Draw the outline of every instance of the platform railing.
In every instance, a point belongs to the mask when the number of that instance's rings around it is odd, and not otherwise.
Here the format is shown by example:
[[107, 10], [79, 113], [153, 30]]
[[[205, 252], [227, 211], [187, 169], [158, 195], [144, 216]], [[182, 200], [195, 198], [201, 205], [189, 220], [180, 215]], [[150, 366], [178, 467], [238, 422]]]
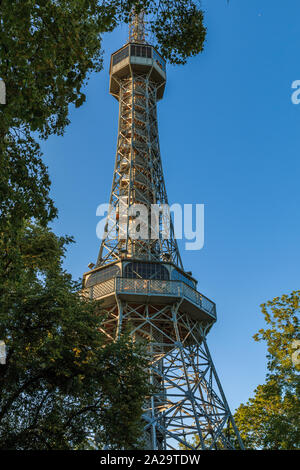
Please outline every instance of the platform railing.
[[92, 287], [90, 291], [90, 297], [94, 299], [100, 298], [115, 292], [118, 294], [134, 294], [151, 295], [168, 296], [180, 298], [184, 298], [190, 301], [194, 304], [198, 306], [204, 311], [216, 318], [216, 308], [215, 303], [188, 285], [181, 281], [150, 280], [144, 279], [133, 279], [117, 277], [103, 282]]
[[148, 280], [144, 279], [131, 279], [118, 277], [116, 280], [116, 291], [120, 293], [132, 293], [150, 295], [155, 295], [172, 296], [180, 298], [183, 297], [187, 299], [216, 318], [216, 308], [215, 303], [210, 300], [185, 283], [181, 281]]

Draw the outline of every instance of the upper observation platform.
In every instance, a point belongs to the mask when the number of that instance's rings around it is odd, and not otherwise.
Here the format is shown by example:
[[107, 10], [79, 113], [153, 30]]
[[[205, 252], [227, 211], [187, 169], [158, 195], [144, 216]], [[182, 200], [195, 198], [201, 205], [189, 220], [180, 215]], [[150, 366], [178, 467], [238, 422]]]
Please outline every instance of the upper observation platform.
[[114, 97], [119, 98], [119, 91], [120, 87], [119, 82], [122, 79], [129, 78], [134, 75], [147, 75], [151, 81], [158, 83], [157, 96], [157, 100], [162, 99], [164, 92], [166, 80], [166, 62], [153, 46], [147, 44], [129, 43], [111, 55], [110, 72], [110, 92]]

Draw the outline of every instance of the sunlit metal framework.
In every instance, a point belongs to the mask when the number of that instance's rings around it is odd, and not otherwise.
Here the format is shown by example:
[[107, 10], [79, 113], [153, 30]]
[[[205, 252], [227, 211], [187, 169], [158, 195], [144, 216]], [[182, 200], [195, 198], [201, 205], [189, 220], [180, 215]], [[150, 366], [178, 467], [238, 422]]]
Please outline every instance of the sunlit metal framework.
[[129, 25], [129, 42], [140, 43], [145, 43], [146, 35], [145, 30], [145, 26], [144, 11], [142, 11], [138, 14], [137, 14], [133, 12], [131, 16], [131, 19]]
[[[156, 52], [151, 46], [145, 46], [130, 44], [117, 53], [117, 59], [122, 58], [118, 63], [113, 55], [112, 62], [111, 90], [119, 101], [119, 123], [117, 148], [113, 180], [110, 201], [110, 211], [108, 215], [106, 229], [107, 235], [101, 246], [97, 266], [103, 265], [119, 259], [120, 253], [124, 253], [133, 258], [158, 261], [167, 258], [182, 266], [181, 260], [172, 223], [170, 229], [170, 238], [153, 239], [151, 233], [154, 229], [151, 217], [151, 204], [167, 205], [168, 203], [162, 168], [159, 144], [157, 118], [157, 99], [162, 96], [165, 80], [165, 71], [161, 69], [155, 56]], [[147, 223], [148, 235], [147, 239], [133, 239], [130, 234], [135, 222], [134, 212], [130, 210], [137, 204], [140, 204], [147, 208], [149, 216]], [[128, 216], [122, 229], [119, 218], [122, 210], [127, 212]], [[127, 61], [129, 74], [122, 78], [123, 70], [118, 67]], [[160, 226], [164, 223], [161, 213]], [[152, 62], [150, 67], [146, 62]]]
[[[111, 209], [107, 217], [106, 236], [102, 242], [96, 266], [84, 275], [83, 292], [91, 298], [101, 300], [104, 318], [103, 331], [109, 341], [115, 341], [128, 327], [134, 339], [147, 345], [151, 360], [149, 366], [149, 381], [157, 387], [157, 392], [145, 402], [144, 414], [146, 448], [156, 450], [175, 449], [181, 446], [192, 449], [233, 449], [236, 443], [242, 448], [242, 443], [219, 380], [207, 345], [206, 336], [216, 319], [215, 304], [197, 291], [195, 278], [183, 268], [172, 226], [169, 239], [131, 239], [130, 228], [134, 221], [130, 214], [130, 207], [137, 203], [150, 208], [151, 204], [168, 204], [159, 147], [156, 103], [162, 98], [166, 81], [165, 62], [152, 46], [145, 44], [129, 43], [112, 55], [110, 70], [110, 92], [119, 102], [119, 123], [117, 149], [110, 202]], [[121, 204], [125, 204], [127, 212], [126, 227], [122, 229], [119, 217]], [[149, 219], [148, 229], [150, 236], [151, 224]]]

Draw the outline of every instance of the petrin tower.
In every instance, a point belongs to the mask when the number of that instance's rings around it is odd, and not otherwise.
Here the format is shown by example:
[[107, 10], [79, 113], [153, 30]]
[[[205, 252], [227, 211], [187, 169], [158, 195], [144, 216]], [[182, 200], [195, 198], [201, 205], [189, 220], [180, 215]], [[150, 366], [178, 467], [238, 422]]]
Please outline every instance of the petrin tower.
[[[206, 335], [216, 320], [216, 308], [213, 302], [197, 291], [197, 281], [183, 268], [172, 225], [167, 239], [160, 236], [155, 239], [151, 238], [151, 218], [136, 226], [137, 214], [132, 209], [136, 203], [150, 210], [153, 204], [168, 204], [162, 167], [159, 145], [157, 117], [157, 101], [162, 99], [166, 82], [166, 63], [153, 46], [146, 43], [144, 22], [142, 13], [134, 16], [130, 27], [129, 42], [112, 55], [110, 67], [110, 92], [119, 102], [119, 120], [117, 149], [105, 238], [102, 242], [97, 263], [90, 271], [84, 274], [84, 290], [91, 298], [101, 300], [106, 318], [104, 330], [109, 340], [114, 341], [129, 324], [135, 339], [148, 345], [152, 360], [149, 366], [149, 380], [157, 386], [158, 393], [145, 402], [144, 415], [146, 448], [155, 450], [176, 449], [181, 444], [192, 449], [233, 449], [236, 442], [243, 446], [231, 414], [206, 343]], [[131, 236], [133, 228], [144, 236], [139, 238]], [[161, 214], [158, 227], [162, 230], [163, 222]]]

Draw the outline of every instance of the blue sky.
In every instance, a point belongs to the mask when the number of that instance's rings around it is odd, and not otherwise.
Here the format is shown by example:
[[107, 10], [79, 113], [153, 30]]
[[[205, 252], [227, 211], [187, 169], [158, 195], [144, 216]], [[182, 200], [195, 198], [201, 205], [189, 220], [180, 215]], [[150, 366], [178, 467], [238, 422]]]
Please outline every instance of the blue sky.
[[[204, 53], [189, 60], [185, 66], [167, 66], [168, 81], [164, 98], [158, 105], [160, 140], [164, 172], [170, 203], [205, 203], [205, 244], [203, 250], [196, 252], [181, 250], [184, 265], [198, 280], [198, 289], [217, 303], [218, 321], [209, 334], [209, 345], [229, 403], [233, 410], [248, 399], [254, 388], [265, 379], [265, 346], [254, 342], [252, 335], [265, 325], [259, 306], [263, 302], [298, 288], [300, 259], [299, 246], [299, 193], [300, 107], [291, 103], [291, 83], [300, 78], [299, 55], [300, 37], [299, 30], [300, 0], [242, 0], [204, 0], [203, 5], [208, 34]], [[63, 137], [52, 137], [42, 145], [52, 181], [52, 195], [59, 210], [59, 217], [53, 225], [57, 234], [72, 234], [77, 242], [68, 251], [65, 266], [77, 279], [87, 268], [87, 264], [96, 259], [100, 243], [96, 236], [96, 209], [99, 204], [108, 201], [113, 171], [117, 133], [118, 102], [108, 94], [108, 70], [110, 55], [127, 41], [127, 26], [103, 37], [104, 69], [101, 73], [92, 75], [86, 88], [87, 102], [79, 109], [71, 109], [71, 124]]]

